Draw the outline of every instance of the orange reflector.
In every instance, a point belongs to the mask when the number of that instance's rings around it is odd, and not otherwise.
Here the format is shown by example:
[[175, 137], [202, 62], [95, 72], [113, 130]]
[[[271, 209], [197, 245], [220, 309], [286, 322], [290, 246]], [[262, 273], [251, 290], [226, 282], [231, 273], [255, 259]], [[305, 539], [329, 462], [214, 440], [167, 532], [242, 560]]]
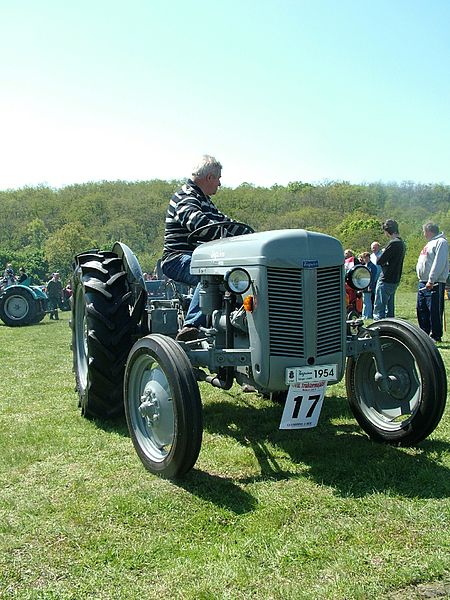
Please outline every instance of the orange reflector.
[[253, 312], [254, 306], [254, 297], [251, 295], [244, 297], [243, 303], [244, 309], [248, 312]]

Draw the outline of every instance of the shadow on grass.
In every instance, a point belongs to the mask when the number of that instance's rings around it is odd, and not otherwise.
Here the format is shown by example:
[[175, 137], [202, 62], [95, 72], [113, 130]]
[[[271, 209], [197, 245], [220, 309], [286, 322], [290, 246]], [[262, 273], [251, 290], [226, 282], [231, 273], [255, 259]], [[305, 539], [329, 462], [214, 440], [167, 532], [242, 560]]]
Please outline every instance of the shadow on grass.
[[173, 480], [172, 483], [182, 488], [192, 494], [203, 499], [211, 502], [217, 506], [230, 510], [236, 514], [242, 514], [250, 512], [256, 508], [257, 502], [255, 498], [250, 494], [237, 485], [233, 479], [210, 474], [194, 468], [182, 479]]
[[112, 419], [106, 419], [104, 420], [96, 418], [91, 421], [97, 428], [102, 430], [106, 432], [113, 432], [120, 435], [124, 437], [130, 437], [126, 420], [125, 416], [126, 415], [122, 414]]
[[[238, 514], [242, 514], [252, 511], [255, 507], [257, 503], [254, 497], [250, 494], [246, 492], [230, 478], [213, 475], [208, 473], [194, 468], [182, 478], [172, 480], [172, 483], [201, 498], [211, 502], [218, 506], [232, 511]], [[98, 419], [92, 421], [96, 427], [106, 432], [113, 432], [125, 437], [130, 437], [125, 417], [126, 416], [122, 415], [112, 420], [107, 420], [103, 421]], [[143, 473], [145, 477], [146, 472], [143, 467]], [[132, 448], [131, 439], [130, 446]]]
[[[325, 400], [318, 426], [313, 429], [297, 431], [278, 430], [283, 408], [279, 404], [267, 404], [257, 407], [242, 394], [238, 398], [231, 392], [225, 392], [228, 401], [210, 402], [203, 407], [204, 431], [234, 438], [237, 442], [252, 449], [260, 467], [260, 475], [240, 479], [223, 477], [194, 469], [183, 478], [172, 482], [191, 493], [237, 513], [243, 513], [253, 510], [256, 500], [242, 489], [240, 485], [257, 481], [289, 479], [296, 477], [306, 477], [322, 485], [328, 485], [342, 496], [361, 497], [378, 492], [408, 497], [429, 498], [450, 497], [450, 469], [438, 463], [440, 455], [450, 451], [450, 443], [440, 440], [426, 440], [411, 450], [373, 442], [366, 436], [357, 423], [335, 424], [336, 420], [354, 420], [345, 397], [329, 397]], [[114, 432], [125, 437], [130, 437], [124, 415], [108, 421], [94, 420], [95, 426], [107, 432]], [[287, 470], [280, 465], [279, 455], [287, 455], [296, 466], [301, 465], [301, 469]]]
[[[261, 471], [259, 476], [239, 480], [244, 483], [260, 480], [307, 477], [322, 485], [328, 485], [341, 495], [360, 497], [378, 492], [408, 497], [439, 498], [450, 496], [450, 469], [438, 463], [439, 456], [450, 451], [450, 444], [440, 440], [426, 440], [411, 450], [373, 442], [363, 433], [358, 424], [336, 424], [331, 421], [344, 417], [353, 419], [345, 397], [331, 397], [325, 401], [318, 427], [301, 431], [278, 430], [283, 408], [277, 405], [262, 407], [236, 405], [230, 402], [211, 403], [204, 407], [204, 426], [207, 431], [233, 437], [241, 444], [251, 447], [259, 463]], [[295, 465], [302, 465], [301, 476], [298, 470], [294, 473], [281, 469], [277, 457], [286, 453]]]

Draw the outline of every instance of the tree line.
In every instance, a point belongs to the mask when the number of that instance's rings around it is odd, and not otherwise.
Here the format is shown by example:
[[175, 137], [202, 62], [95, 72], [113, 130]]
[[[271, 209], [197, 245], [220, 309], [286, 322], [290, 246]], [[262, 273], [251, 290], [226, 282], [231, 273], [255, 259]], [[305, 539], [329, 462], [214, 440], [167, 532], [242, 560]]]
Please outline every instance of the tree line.
[[[182, 185], [182, 181], [151, 180], [138, 182], [106, 181], [72, 185], [58, 189], [42, 186], [0, 191], [0, 268], [10, 261], [16, 270], [22, 265], [36, 282], [46, 281], [52, 271], [59, 271], [64, 281], [70, 276], [72, 259], [75, 254], [91, 248], [110, 249], [116, 240], [128, 244], [138, 257], [144, 271], [152, 271], [162, 252], [165, 214], [169, 198]], [[389, 218], [396, 219], [407, 245], [402, 286], [411, 290], [416, 284], [415, 265], [424, 241], [421, 231], [422, 224], [430, 220], [438, 223], [445, 232], [450, 232], [450, 186], [441, 184], [395, 183], [372, 183], [358, 185], [335, 181], [312, 184], [296, 181], [285, 186], [277, 185], [267, 188], [245, 183], [236, 188], [222, 187], [214, 199], [221, 211], [235, 219], [249, 224], [257, 231], [291, 228], [302, 228], [322, 232], [338, 238], [345, 248], [350, 248], [357, 253], [370, 249], [371, 242], [376, 240], [385, 245], [380, 223]]]

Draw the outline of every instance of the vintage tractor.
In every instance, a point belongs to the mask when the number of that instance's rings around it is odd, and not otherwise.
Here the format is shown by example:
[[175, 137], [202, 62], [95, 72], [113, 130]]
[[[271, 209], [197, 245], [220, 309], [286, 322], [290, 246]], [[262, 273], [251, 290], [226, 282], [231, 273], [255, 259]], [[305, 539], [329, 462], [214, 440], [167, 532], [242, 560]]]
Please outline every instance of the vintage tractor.
[[7, 326], [19, 326], [37, 324], [44, 318], [47, 310], [48, 298], [41, 286], [31, 285], [31, 279], [29, 278], [20, 283], [9, 285], [0, 289], [0, 318]]
[[[126, 244], [116, 243], [111, 252], [93, 250], [76, 256], [73, 271], [72, 342], [77, 389], [82, 414], [87, 417], [108, 418], [125, 411], [131, 438], [140, 458], [147, 470], [165, 477], [179, 477], [191, 469], [196, 462], [202, 442], [202, 407], [198, 380], [226, 390], [235, 383], [250, 385], [259, 393], [285, 404], [280, 428], [314, 427], [318, 420], [326, 386], [345, 378], [350, 407], [361, 428], [374, 440], [399, 445], [417, 444], [437, 427], [444, 410], [447, 392], [446, 374], [440, 354], [430, 339], [418, 328], [400, 319], [385, 319], [365, 327], [361, 319], [346, 320], [343, 249], [339, 241], [327, 235], [294, 228], [220, 239], [199, 245], [193, 253], [191, 271], [201, 277], [200, 306], [208, 321], [197, 340], [179, 343], [174, 339], [183, 321], [183, 298], [152, 298], [147, 291], [138, 260]], [[356, 289], [363, 289], [369, 284], [369, 271], [364, 266], [350, 272], [347, 278]], [[217, 225], [225, 229], [228, 223]]]

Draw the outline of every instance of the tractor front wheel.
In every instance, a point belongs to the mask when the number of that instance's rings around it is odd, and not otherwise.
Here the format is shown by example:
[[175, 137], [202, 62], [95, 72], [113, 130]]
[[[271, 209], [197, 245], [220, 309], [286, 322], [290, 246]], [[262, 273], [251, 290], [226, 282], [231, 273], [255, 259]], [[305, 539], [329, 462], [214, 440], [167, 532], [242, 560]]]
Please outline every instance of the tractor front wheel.
[[447, 383], [445, 369], [439, 352], [428, 336], [421, 330], [405, 321], [397, 319], [389, 319], [374, 322], [367, 329], [378, 328], [384, 367], [388, 377], [388, 391], [384, 390], [379, 380], [375, 358], [373, 352], [366, 352], [348, 359], [346, 370], [346, 385], [350, 406], [356, 419], [364, 431], [374, 440], [404, 446], [415, 444], [427, 437], [437, 426], [441, 418], [445, 407], [447, 391]]
[[148, 471], [166, 478], [180, 477], [192, 468], [196, 461], [200, 450], [202, 438], [202, 409], [199, 389], [192, 366], [184, 352], [177, 343], [170, 338], [159, 334], [151, 334], [136, 342], [130, 352], [125, 371], [124, 392], [125, 413], [131, 438], [138, 456]]

